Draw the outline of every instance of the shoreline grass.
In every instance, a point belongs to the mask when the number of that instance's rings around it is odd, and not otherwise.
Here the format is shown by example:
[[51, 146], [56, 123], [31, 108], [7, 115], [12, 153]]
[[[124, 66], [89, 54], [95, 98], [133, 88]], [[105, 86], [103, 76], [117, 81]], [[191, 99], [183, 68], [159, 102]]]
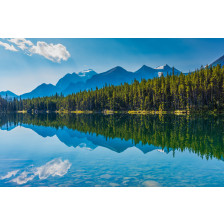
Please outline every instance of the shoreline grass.
[[20, 111], [15, 112], [17, 113], [24, 114], [35, 114], [48, 113], [67, 114], [102, 114], [106, 115], [121, 114], [140, 115], [163, 115], [167, 114], [182, 115], [191, 115], [196, 114], [200, 115], [204, 114], [209, 115], [224, 115], [224, 111], [216, 111], [218, 110], [212, 111], [201, 111], [189, 110], [185, 110], [165, 111], [158, 111], [150, 110], [152, 111], [141, 110], [121, 111], [106, 110], [100, 111], [84, 111], [80, 110], [74, 111], [63, 110], [57, 111], [33, 111], [31, 112], [24, 110]]

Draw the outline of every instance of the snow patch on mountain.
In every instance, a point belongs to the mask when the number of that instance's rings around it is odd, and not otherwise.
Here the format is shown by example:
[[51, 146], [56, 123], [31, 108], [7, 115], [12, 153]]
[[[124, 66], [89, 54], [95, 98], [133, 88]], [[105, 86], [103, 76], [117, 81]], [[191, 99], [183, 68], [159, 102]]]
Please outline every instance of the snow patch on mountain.
[[90, 69], [86, 70], [85, 70], [78, 73], [77, 74], [79, 77], [88, 78], [92, 77], [93, 75], [97, 74], [94, 70]]
[[164, 70], [170, 69], [172, 68], [168, 65], [166, 63], [165, 65], [156, 67], [155, 69], [164, 69], [162, 70], [166, 69]]

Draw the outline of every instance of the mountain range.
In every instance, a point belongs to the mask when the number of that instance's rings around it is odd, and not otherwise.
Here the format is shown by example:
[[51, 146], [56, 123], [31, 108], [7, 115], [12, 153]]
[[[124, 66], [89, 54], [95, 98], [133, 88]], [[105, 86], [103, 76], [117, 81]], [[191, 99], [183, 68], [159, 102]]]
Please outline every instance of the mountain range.
[[1, 91], [0, 94], [1, 97], [4, 98], [10, 98], [19, 97], [17, 95], [10, 91]]
[[[14, 97], [24, 99], [40, 97], [49, 96], [55, 95], [57, 93], [66, 96], [70, 94], [85, 90], [96, 89], [96, 87], [101, 88], [106, 85], [119, 85], [125, 82], [129, 84], [135, 80], [141, 81], [141, 79], [152, 79], [156, 77], [160, 77], [162, 74], [165, 76], [174, 72], [174, 74], [179, 74], [182, 72], [175, 68], [171, 68], [168, 64], [154, 68], [144, 65], [141, 68], [134, 72], [130, 72], [119, 66], [113, 68], [105, 72], [101, 73], [97, 73], [91, 69], [86, 70], [78, 73], [67, 74], [58, 81], [56, 85], [48, 84], [43, 83], [30, 92], [23, 94], [19, 96], [10, 91], [4, 91], [0, 92], [0, 95], [2, 98], [13, 99]], [[223, 56], [209, 65], [211, 66], [215, 66], [218, 64], [224, 65], [224, 56]]]
[[[119, 85], [123, 83], [132, 83], [135, 79], [139, 81], [144, 78], [145, 79], [150, 79], [161, 76], [162, 73], [165, 76], [173, 72], [173, 68], [167, 65], [161, 66], [156, 68], [152, 68], [145, 65], [143, 65], [140, 69], [134, 72], [130, 72], [119, 66], [113, 68], [105, 72], [101, 73], [97, 73], [91, 69], [86, 70], [82, 72], [77, 73], [67, 74], [58, 81], [56, 85], [48, 84], [43, 83], [30, 92], [23, 94], [19, 96], [9, 91], [4, 92], [0, 92], [0, 97], [10, 99], [17, 97], [23, 99], [34, 98], [38, 97], [51, 96], [57, 94], [55, 93], [66, 95], [64, 96], [74, 93], [85, 90], [96, 89], [96, 87], [101, 88], [106, 85]], [[181, 72], [174, 68], [174, 74], [180, 74]]]

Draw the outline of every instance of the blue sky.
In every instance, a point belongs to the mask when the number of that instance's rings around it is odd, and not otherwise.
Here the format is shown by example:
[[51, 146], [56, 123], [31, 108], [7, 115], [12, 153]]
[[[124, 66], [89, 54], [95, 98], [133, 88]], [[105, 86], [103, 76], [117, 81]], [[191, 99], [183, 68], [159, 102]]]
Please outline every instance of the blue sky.
[[21, 94], [30, 91], [42, 83], [50, 83], [55, 84], [63, 76], [68, 73], [77, 72], [90, 68], [98, 72], [102, 72], [108, 70], [113, 67], [119, 65], [130, 71], [135, 71], [145, 64], [151, 67], [155, 67], [166, 64], [173, 66], [184, 72], [191, 71], [203, 65], [209, 64], [224, 54], [224, 39], [132, 39], [28, 39], [5, 39], [0, 39], [0, 91], [11, 90], [17, 94]]

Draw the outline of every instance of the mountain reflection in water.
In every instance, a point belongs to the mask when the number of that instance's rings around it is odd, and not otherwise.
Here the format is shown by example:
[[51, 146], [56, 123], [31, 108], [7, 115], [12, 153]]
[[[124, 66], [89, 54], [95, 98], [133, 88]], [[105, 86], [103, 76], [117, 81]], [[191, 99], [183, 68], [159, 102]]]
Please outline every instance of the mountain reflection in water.
[[[35, 115], [25, 114], [9, 114], [0, 116], [0, 128], [3, 133], [10, 133], [16, 130], [16, 136], [18, 136], [18, 149], [11, 148], [9, 143], [2, 142], [1, 145], [6, 150], [1, 152], [0, 159], [2, 162], [2, 171], [0, 177], [0, 182], [1, 186], [10, 186], [14, 184], [23, 186], [30, 183], [32, 187], [38, 185], [49, 186], [63, 186], [202, 186], [210, 186], [210, 183], [192, 183], [189, 177], [185, 180], [180, 180], [181, 175], [189, 175], [187, 173], [175, 175], [175, 181], [171, 177], [158, 182], [154, 179], [160, 179], [171, 166], [177, 166], [178, 160], [172, 161], [170, 157], [175, 158], [177, 152], [181, 161], [181, 166], [188, 166], [196, 171], [199, 165], [204, 173], [206, 165], [209, 170], [208, 173], [203, 174], [207, 176], [213, 174], [216, 179], [218, 174], [213, 172], [214, 167], [220, 169], [219, 165], [209, 162], [213, 168], [211, 170], [204, 162], [200, 162], [203, 158], [207, 161], [214, 159], [222, 162], [224, 153], [224, 117], [220, 116], [202, 116], [148, 115], [139, 115], [117, 114], [112, 115], [92, 114], [66, 115], [52, 114], [39, 114]], [[43, 139], [41, 142], [35, 144], [35, 136], [30, 136], [34, 139], [26, 139], [21, 129], [17, 130], [17, 127], [25, 130], [31, 130]], [[117, 176], [112, 182], [106, 182], [112, 179], [111, 170], [116, 168], [125, 177], [120, 183]], [[139, 176], [133, 183], [125, 175], [126, 171], [136, 175], [137, 170]], [[58, 149], [58, 143], [55, 142], [55, 138], [65, 145], [64, 153]], [[92, 176], [88, 181], [83, 182], [92, 171], [94, 165], [95, 177]], [[166, 158], [151, 152], [164, 153], [171, 155]], [[106, 149], [116, 152], [118, 156], [107, 154]], [[72, 154], [65, 148], [77, 150], [78, 154]], [[148, 154], [157, 158], [149, 163]], [[175, 172], [183, 172], [184, 167], [178, 169], [175, 167]], [[27, 141], [27, 145], [22, 141], [20, 135]], [[138, 150], [145, 158], [135, 153]], [[222, 181], [218, 179], [218, 186], [222, 185]], [[194, 162], [196, 157], [200, 158], [199, 162]], [[68, 182], [60, 182], [64, 177]], [[45, 141], [44, 139], [54, 139], [54, 141]], [[158, 172], [155, 176], [153, 178], [152, 172]], [[12, 151], [15, 158], [11, 159]], [[71, 180], [71, 175], [76, 178]], [[191, 153], [190, 157], [185, 153]], [[128, 169], [123, 166], [130, 166]], [[151, 173], [146, 175], [146, 171]], [[76, 173], [81, 170], [79, 175]], [[85, 169], [86, 174], [82, 173]], [[105, 171], [107, 166], [109, 170]], [[51, 179], [52, 183], [48, 183]], [[99, 183], [95, 183], [97, 179]], [[180, 153], [183, 153], [182, 158]]]
[[156, 115], [117, 115], [107, 115], [95, 114], [65, 115], [61, 116], [56, 114], [41, 114], [37, 115], [21, 114], [12, 114], [0, 117], [0, 129], [9, 131], [18, 126], [21, 126], [32, 130], [42, 137], [50, 137], [57, 136], [59, 140], [69, 147], [82, 147], [83, 145], [91, 150], [95, 149], [98, 146], [103, 146], [116, 152], [120, 153], [131, 147], [135, 146], [144, 153], [160, 148], [160, 152], [168, 152], [178, 150], [183, 151], [188, 150], [208, 159], [214, 157], [218, 159], [223, 159], [224, 151], [224, 117], [213, 117], [215, 116], [202, 117], [194, 116], [194, 117], [167, 115], [162, 116]]

